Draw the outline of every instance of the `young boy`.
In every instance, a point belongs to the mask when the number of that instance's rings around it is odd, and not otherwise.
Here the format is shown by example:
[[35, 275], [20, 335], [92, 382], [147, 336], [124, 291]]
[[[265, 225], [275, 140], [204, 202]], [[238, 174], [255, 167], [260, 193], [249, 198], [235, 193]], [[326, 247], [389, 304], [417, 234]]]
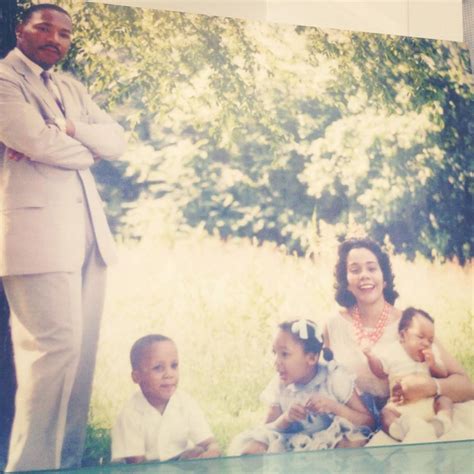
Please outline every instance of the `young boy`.
[[177, 388], [179, 380], [179, 368], [178, 353], [175, 343], [166, 336], [151, 334], [143, 337], [136, 341], [131, 350], [132, 380], [139, 385], [140, 389], [125, 405], [116, 422], [112, 432], [112, 461], [124, 460], [128, 463], [138, 463], [143, 461], [199, 458], [219, 456], [220, 451], [202, 411], [191, 397]]

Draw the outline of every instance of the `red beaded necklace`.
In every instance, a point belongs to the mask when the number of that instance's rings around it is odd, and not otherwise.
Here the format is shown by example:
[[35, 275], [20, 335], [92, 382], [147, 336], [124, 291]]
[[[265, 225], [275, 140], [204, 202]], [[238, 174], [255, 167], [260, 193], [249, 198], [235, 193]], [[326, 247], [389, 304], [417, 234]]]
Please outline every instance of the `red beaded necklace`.
[[384, 306], [381, 314], [374, 328], [366, 328], [363, 326], [358, 306], [357, 305], [352, 308], [351, 313], [356, 339], [359, 346], [373, 346], [381, 337], [387, 324], [390, 311], [391, 305], [384, 301]]

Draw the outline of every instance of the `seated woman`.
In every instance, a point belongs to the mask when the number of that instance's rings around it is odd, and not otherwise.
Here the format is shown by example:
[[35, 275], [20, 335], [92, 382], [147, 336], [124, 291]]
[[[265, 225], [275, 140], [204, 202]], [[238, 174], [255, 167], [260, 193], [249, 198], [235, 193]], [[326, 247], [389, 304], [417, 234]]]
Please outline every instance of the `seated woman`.
[[395, 385], [395, 390], [390, 395], [388, 379], [377, 377], [371, 370], [365, 353], [369, 351], [379, 351], [399, 340], [398, 326], [402, 312], [393, 306], [398, 295], [394, 287], [394, 277], [388, 255], [382, 251], [378, 244], [369, 239], [351, 239], [340, 244], [338, 252], [338, 261], [335, 268], [336, 286], [336, 300], [343, 308], [339, 313], [329, 318], [325, 330], [325, 344], [330, 347], [339, 363], [345, 366], [356, 375], [356, 385], [362, 399], [373, 415], [376, 421], [376, 430], [382, 427], [388, 432], [387, 428], [398, 416], [395, 411], [386, 410], [382, 418], [381, 411], [392, 394], [392, 402], [400, 403], [444, 395], [454, 402], [465, 402], [474, 398], [474, 386], [461, 366], [442, 346], [439, 341], [435, 341], [442, 363], [446, 370], [446, 378], [435, 378], [427, 374], [411, 374], [400, 378]]

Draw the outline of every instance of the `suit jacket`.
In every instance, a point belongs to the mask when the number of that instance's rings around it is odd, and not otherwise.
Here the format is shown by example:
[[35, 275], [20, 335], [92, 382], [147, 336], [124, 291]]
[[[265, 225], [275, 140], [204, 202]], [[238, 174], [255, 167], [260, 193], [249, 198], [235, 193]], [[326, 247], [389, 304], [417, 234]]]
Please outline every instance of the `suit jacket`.
[[[50, 122], [56, 117], [62, 117], [62, 113], [53, 97], [41, 81], [18, 55], [11, 52], [0, 64], [0, 276], [77, 270], [81, 267], [85, 250], [85, 216], [83, 200], [87, 202], [98, 248], [105, 264], [111, 264], [115, 258], [114, 244], [103, 210], [103, 206], [90, 171], [96, 157], [109, 160], [117, 159], [123, 152], [126, 145], [123, 129], [95, 104], [80, 83], [66, 75], [55, 73], [54, 80], [61, 94], [66, 117], [74, 122], [76, 129], [74, 138], [67, 135]], [[17, 161], [5, 158], [8, 147], [21, 152], [30, 158]]]

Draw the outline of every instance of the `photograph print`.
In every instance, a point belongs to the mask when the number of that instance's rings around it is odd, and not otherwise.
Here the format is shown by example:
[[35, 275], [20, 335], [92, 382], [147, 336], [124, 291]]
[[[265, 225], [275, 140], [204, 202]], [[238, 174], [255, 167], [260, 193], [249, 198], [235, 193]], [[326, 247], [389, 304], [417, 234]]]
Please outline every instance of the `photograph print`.
[[[8, 121], [0, 120], [0, 144], [5, 150], [0, 162], [0, 192], [7, 196], [11, 173], [40, 173], [56, 183], [88, 175], [79, 190], [96, 183], [115, 243], [101, 240], [94, 199], [81, 206], [83, 215], [66, 209], [57, 231], [68, 243], [63, 252], [77, 254], [83, 231], [108, 271], [103, 293], [97, 300], [94, 331], [99, 345], [88, 352], [92, 390], [77, 402], [74, 394], [85, 391], [77, 373], [69, 393], [60, 399], [66, 414], [50, 436], [56, 450], [47, 466], [35, 461], [39, 447], [27, 442], [28, 470], [177, 460], [473, 439], [474, 357], [472, 346], [472, 156], [474, 152], [474, 86], [468, 48], [455, 42], [315, 28], [104, 4], [60, 0], [54, 4], [65, 11], [43, 8], [18, 21], [16, 50], [41, 67], [47, 66], [66, 105], [61, 121], [54, 121], [21, 84], [15, 100], [40, 108], [34, 125], [53, 133], [51, 155], [28, 156], [29, 149], [16, 149]], [[23, 330], [16, 273], [6, 268], [2, 275], [10, 308], [13, 340], [18, 387], [11, 439], [3, 444], [20, 459], [19, 434], [32, 421], [23, 398], [33, 391], [33, 382], [44, 377], [32, 363], [21, 376], [23, 362], [35, 351], [18, 345]], [[24, 201], [1, 207], [0, 224], [28, 211], [49, 212], [49, 203], [31, 203], [25, 188]], [[76, 405], [88, 400], [88, 417], [76, 438], [67, 430]], [[4, 64], [8, 57], [0, 62], [0, 100], [7, 104], [13, 76]], [[56, 158], [54, 140], [64, 140], [60, 147], [78, 146], [88, 158]], [[28, 408], [44, 412], [42, 404], [54, 415], [59, 408], [51, 392]], [[70, 30], [68, 41], [36, 36], [45, 22], [50, 30]], [[30, 234], [36, 245], [32, 254], [49, 262], [51, 244]], [[66, 41], [63, 60], [54, 55], [53, 41]], [[93, 225], [74, 234], [73, 219]], [[41, 275], [72, 270], [45, 266]], [[20, 14], [33, 2], [18, 0]], [[73, 100], [79, 100], [83, 107], [71, 113]], [[3, 359], [12, 351], [5, 345]]]

